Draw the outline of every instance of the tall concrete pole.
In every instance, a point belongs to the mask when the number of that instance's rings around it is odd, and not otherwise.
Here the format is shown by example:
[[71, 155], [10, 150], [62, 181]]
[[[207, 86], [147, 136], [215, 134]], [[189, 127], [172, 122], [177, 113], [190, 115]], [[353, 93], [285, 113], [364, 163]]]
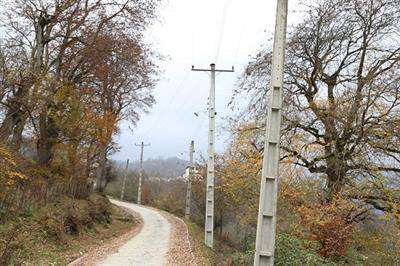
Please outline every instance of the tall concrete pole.
[[186, 202], [185, 214], [185, 218], [188, 219], [190, 218], [190, 214], [191, 196], [191, 184], [193, 172], [193, 161], [194, 145], [194, 141], [191, 141], [190, 147], [189, 164], [189, 170], [187, 183]]
[[282, 101], [282, 92], [284, 68], [284, 60], [285, 50], [288, 4], [288, 0], [277, 0], [276, 20], [273, 52], [271, 82], [269, 92], [269, 98], [267, 112], [267, 117], [263, 164], [261, 182], [257, 228], [254, 264], [256, 266], [269, 266], [274, 264], [275, 241], [276, 229], [276, 219], [278, 184], [280, 147], [280, 136]]
[[122, 188], [121, 192], [121, 196], [120, 198], [122, 202], [124, 198], [124, 196], [126, 181], [128, 173], [129, 159], [127, 159], [125, 172], [123, 180]]
[[140, 160], [139, 181], [138, 184], [138, 189], [137, 204], [140, 205], [141, 205], [142, 186], [143, 175], [144, 171], [143, 166], [143, 161], [144, 147], [146, 146], [150, 146], [150, 144], [144, 144], [144, 142], [139, 143], [141, 144], [134, 144], [141, 147]]
[[214, 217], [214, 184], [215, 174], [214, 169], [215, 145], [214, 147], [215, 139], [215, 114], [216, 116], [215, 107], [215, 64], [211, 64], [210, 82], [209, 101], [209, 121], [208, 144], [208, 150], [207, 173], [206, 201], [205, 226], [205, 244], [209, 247], [213, 247], [213, 239]]
[[205, 245], [212, 248], [213, 246], [214, 212], [214, 181], [215, 175], [214, 171], [215, 151], [215, 118], [216, 114], [215, 107], [215, 72], [234, 72], [234, 67], [230, 70], [217, 70], [214, 63], [210, 64], [210, 69], [196, 69], [192, 65], [192, 71], [205, 71], [210, 72], [210, 78], [209, 107], [209, 120], [208, 143], [208, 149], [207, 172], [206, 201], [205, 226]]

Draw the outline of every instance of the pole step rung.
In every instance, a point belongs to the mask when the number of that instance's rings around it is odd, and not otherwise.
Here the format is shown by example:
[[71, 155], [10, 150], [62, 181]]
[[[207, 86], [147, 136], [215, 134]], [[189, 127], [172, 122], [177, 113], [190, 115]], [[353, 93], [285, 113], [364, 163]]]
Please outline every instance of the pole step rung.
[[271, 109], [275, 111], [277, 111], [281, 110], [281, 107], [277, 106], [271, 106]]
[[276, 180], [276, 177], [272, 176], [266, 176], [265, 178], [268, 180]]
[[272, 257], [272, 253], [268, 251], [260, 251], [259, 254], [260, 256], [267, 257]]
[[276, 144], [274, 145], [278, 144], [278, 141], [276, 140], [269, 140], [268, 143], [271, 144]]
[[272, 212], [266, 211], [264, 213], [263, 211], [263, 216], [266, 217], [273, 217], [274, 216]]

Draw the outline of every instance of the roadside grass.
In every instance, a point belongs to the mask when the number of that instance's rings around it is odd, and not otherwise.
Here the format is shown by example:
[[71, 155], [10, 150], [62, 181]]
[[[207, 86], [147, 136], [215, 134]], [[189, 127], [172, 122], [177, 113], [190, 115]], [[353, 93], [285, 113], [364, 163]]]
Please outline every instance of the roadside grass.
[[88, 200], [80, 200], [64, 197], [55, 203], [49, 204], [32, 212], [28, 215], [15, 217], [0, 225], [0, 265], [65, 265], [100, 245], [105, 241], [111, 238], [121, 235], [130, 230], [135, 223], [135, 219], [129, 214], [109, 202], [107, 198], [95, 194], [90, 196]]
[[[204, 228], [203, 228], [192, 222], [185, 219], [184, 220], [188, 227], [190, 241], [192, 246], [193, 251], [197, 259], [199, 265], [251, 265], [246, 263], [247, 255], [246, 258], [239, 258], [237, 252], [235, 252], [235, 249], [230, 246], [225, 242], [218, 239], [218, 237], [214, 237], [214, 248], [212, 249], [204, 245]], [[237, 257], [236, 260], [232, 258]]]
[[204, 233], [203, 228], [200, 227], [194, 223], [185, 219], [184, 220], [188, 228], [190, 243], [191, 241], [192, 248], [196, 258], [196, 261], [201, 265], [216, 265], [216, 255], [214, 251], [204, 245]]
[[[188, 227], [191, 243], [195, 254], [197, 258], [200, 258], [198, 263], [200, 265], [236, 266], [253, 265], [254, 252], [254, 248], [249, 247], [247, 251], [240, 251], [232, 245], [230, 245], [228, 241], [214, 237], [214, 249], [209, 248], [204, 245], [204, 229], [191, 221], [185, 220]], [[283, 266], [294, 265], [330, 265], [328, 266], [340, 265], [327, 260], [325, 260], [317, 255], [314, 248], [309, 247], [307, 249], [301, 239], [294, 238], [283, 233], [278, 235], [277, 240], [277, 247], [275, 261], [275, 265]], [[202, 257], [204, 260], [200, 261]]]

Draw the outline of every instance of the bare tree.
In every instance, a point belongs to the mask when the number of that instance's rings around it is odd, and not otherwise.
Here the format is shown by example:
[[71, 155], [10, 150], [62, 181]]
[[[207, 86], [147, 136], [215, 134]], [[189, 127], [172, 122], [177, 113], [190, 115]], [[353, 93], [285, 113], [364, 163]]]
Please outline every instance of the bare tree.
[[[382, 210], [390, 210], [390, 205], [384, 188], [393, 187], [394, 181], [399, 180], [400, 168], [400, 115], [400, 44], [399, 40], [400, 10], [400, 0], [339, 0], [329, 1], [325, 0], [311, 5], [305, 19], [290, 32], [286, 57], [285, 82], [285, 104], [282, 148], [285, 152], [284, 157], [292, 159], [294, 164], [306, 168], [312, 174], [326, 178], [327, 201], [338, 193], [346, 192], [350, 197], [364, 200]], [[247, 92], [253, 95], [248, 111], [258, 120], [264, 120], [265, 98], [271, 60], [271, 52], [265, 49], [248, 66], [240, 88], [237, 93]], [[390, 198], [398, 203], [400, 199], [396, 190], [391, 190], [398, 196]], [[363, 190], [346, 189], [362, 186]]]

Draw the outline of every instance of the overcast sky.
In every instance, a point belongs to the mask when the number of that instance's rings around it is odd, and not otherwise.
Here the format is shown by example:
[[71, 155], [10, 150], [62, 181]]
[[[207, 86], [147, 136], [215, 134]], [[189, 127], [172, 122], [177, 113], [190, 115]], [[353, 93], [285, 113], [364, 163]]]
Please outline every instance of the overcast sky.
[[[143, 141], [152, 145], [145, 148], [145, 158], [168, 157], [176, 156], [187, 160], [190, 140], [195, 140], [196, 158], [201, 154], [205, 155], [207, 151], [207, 132], [208, 128], [207, 101], [209, 90], [209, 75], [205, 72], [190, 72], [191, 65], [202, 68], [208, 68], [211, 63], [215, 62], [218, 68], [229, 68], [235, 65], [235, 73], [222, 73], [217, 76], [216, 83], [217, 134], [216, 147], [218, 153], [223, 151], [226, 141], [222, 132], [218, 128], [224, 123], [223, 118], [233, 112], [227, 106], [238, 78], [247, 62], [267, 39], [273, 34], [276, 0], [168, 0], [163, 3], [159, 11], [160, 22], [151, 27], [147, 33], [147, 38], [154, 46], [157, 51], [167, 57], [165, 61], [161, 62], [162, 76], [154, 91], [157, 102], [149, 114], [144, 114], [136, 127], [131, 130], [126, 123], [122, 125], [120, 134], [116, 139], [122, 150], [112, 157], [117, 160], [137, 160], [139, 155], [139, 148], [133, 144]], [[290, 0], [289, 5], [289, 17], [288, 22], [290, 26], [301, 18], [295, 11], [298, 6], [299, 0]], [[194, 112], [199, 113], [199, 117], [194, 116]]]

